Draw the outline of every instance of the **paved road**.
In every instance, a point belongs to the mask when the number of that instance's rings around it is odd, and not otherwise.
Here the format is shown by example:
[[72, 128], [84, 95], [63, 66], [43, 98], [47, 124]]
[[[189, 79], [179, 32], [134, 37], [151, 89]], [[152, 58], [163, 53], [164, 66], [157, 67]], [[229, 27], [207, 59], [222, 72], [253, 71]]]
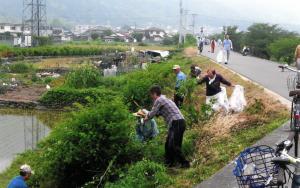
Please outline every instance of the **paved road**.
[[[227, 67], [244, 76], [260, 84], [266, 88], [279, 94], [289, 100], [287, 89], [287, 83], [286, 78], [292, 73], [288, 72], [282, 72], [278, 67], [278, 63], [254, 57], [248, 56], [243, 56], [238, 53], [232, 52], [229, 63]], [[203, 55], [212, 59], [216, 61], [217, 52], [219, 51], [217, 48], [216, 53], [212, 53], [208, 52], [209, 48], [206, 46], [204, 50]]]
[[[245, 57], [237, 53], [232, 52], [231, 57], [228, 65], [226, 65], [228, 68], [244, 76], [253, 81], [258, 83], [268, 89], [278, 94], [287, 99], [289, 99], [288, 95], [286, 78], [292, 73], [285, 72], [281, 72], [278, 67], [278, 63], [249, 56]], [[198, 185], [197, 188], [238, 188], [235, 177], [231, 174], [234, 167], [233, 162], [231, 162], [212, 177]], [[256, 143], [256, 145], [267, 145], [272, 146], [279, 141], [287, 138], [288, 134], [287, 130], [290, 125], [286, 124]], [[208, 47], [205, 47], [202, 55], [210, 58], [216, 61], [217, 52], [214, 54], [210, 53]]]

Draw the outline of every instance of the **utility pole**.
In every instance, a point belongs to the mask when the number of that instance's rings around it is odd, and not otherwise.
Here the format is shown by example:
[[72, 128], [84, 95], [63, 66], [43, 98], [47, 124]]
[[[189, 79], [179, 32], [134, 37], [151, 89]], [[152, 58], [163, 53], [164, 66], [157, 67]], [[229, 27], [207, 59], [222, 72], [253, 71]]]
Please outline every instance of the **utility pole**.
[[189, 10], [184, 10], [184, 30], [183, 34], [184, 38], [184, 41], [186, 41], [186, 37], [188, 30], [188, 14]]
[[[38, 40], [34, 40], [35, 36], [36, 37], [44, 36], [46, 34], [45, 31], [47, 31], [47, 23], [46, 4], [46, 0], [23, 0], [23, 33], [24, 39], [26, 36], [28, 41], [28, 34], [31, 36], [31, 43], [33, 46], [38, 45]], [[25, 34], [26, 29], [28, 29], [29, 33]]]
[[183, 30], [183, 4], [182, 0], [180, 0], [179, 6], [180, 12], [179, 27], [179, 45], [181, 46], [183, 43], [183, 32], [182, 34]]
[[192, 23], [191, 27], [192, 25], [193, 35], [195, 35], [195, 30], [196, 22], [196, 18], [198, 14], [194, 14], [196, 13], [190, 15], [192, 15]]

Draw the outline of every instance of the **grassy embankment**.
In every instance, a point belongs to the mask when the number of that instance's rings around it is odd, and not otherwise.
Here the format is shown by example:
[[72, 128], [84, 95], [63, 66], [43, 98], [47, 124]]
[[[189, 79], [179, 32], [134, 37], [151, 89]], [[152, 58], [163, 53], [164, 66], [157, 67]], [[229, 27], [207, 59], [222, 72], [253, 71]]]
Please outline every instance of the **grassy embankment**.
[[[178, 169], [164, 169], [161, 164], [163, 165], [164, 141], [167, 130], [163, 122], [159, 120], [160, 135], [156, 139], [141, 146], [141, 156], [146, 162], [140, 158], [138, 163], [130, 163], [116, 171], [111, 172], [112, 177], [108, 178], [106, 182], [112, 182], [112, 184], [106, 184], [106, 187], [130, 187], [130, 185], [135, 185], [139, 187], [191, 187], [209, 177], [221, 168], [231, 160], [241, 151], [246, 147], [251, 145], [264, 136], [284, 123], [288, 118], [287, 109], [276, 100], [271, 98], [261, 88], [243, 80], [237, 76], [204, 58], [191, 56], [189, 57], [175, 57], [166, 64], [154, 65], [145, 73], [139, 71], [136, 73], [130, 73], [110, 82], [106, 87], [116, 91], [121, 91], [121, 95], [125, 97], [125, 104], [129, 104], [131, 110], [136, 110], [135, 104], [131, 104], [133, 99], [143, 106], [149, 106], [149, 100], [145, 99], [148, 93], [143, 91], [155, 82], [163, 85], [164, 91], [171, 98], [174, 78], [170, 70], [173, 64], [180, 64], [184, 67], [183, 71], [188, 73], [189, 67], [192, 63], [199, 65], [204, 71], [208, 68], [214, 68], [226, 78], [236, 84], [244, 85], [248, 104], [247, 108], [243, 113], [237, 114], [225, 115], [221, 113], [216, 114], [212, 117], [207, 117], [204, 115], [207, 107], [203, 106], [204, 100], [204, 87], [198, 86], [187, 101], [185, 105], [184, 113], [188, 121], [188, 129], [186, 132], [183, 147], [184, 151], [192, 162], [192, 167], [186, 170]], [[47, 167], [47, 163], [43, 161], [39, 164], [35, 163], [43, 158], [38, 159], [36, 153], [46, 154], [42, 145], [39, 150], [34, 152], [28, 152], [18, 157], [10, 168], [5, 172], [0, 175], [0, 187], [5, 187], [9, 179], [15, 175], [20, 164], [27, 162], [35, 168], [39, 165]], [[150, 172], [144, 169], [155, 169], [154, 172], [150, 170], [152, 175], [146, 174], [140, 175], [139, 179], [133, 176], [140, 171]], [[194, 113], [202, 117], [196, 118], [192, 115], [191, 105], [199, 113]], [[43, 177], [42, 171], [39, 169], [37, 173], [37, 177]], [[131, 132], [134, 133], [134, 127], [131, 127]], [[156, 71], [162, 71], [159, 76]], [[135, 158], [140, 155], [137, 151]], [[229, 88], [228, 94], [233, 91]], [[83, 116], [79, 112], [78, 116]], [[74, 126], [79, 120], [74, 122]]]

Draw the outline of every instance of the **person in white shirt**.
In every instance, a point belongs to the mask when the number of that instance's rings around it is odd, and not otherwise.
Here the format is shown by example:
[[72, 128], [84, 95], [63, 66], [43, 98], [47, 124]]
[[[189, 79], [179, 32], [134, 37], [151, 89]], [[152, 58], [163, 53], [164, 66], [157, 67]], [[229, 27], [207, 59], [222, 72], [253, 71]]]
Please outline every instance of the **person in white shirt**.
[[230, 51], [233, 50], [233, 46], [232, 42], [229, 37], [229, 35], [226, 35], [226, 37], [224, 41], [223, 42], [223, 46], [226, 53], [225, 65], [226, 64], [228, 64], [230, 56]]

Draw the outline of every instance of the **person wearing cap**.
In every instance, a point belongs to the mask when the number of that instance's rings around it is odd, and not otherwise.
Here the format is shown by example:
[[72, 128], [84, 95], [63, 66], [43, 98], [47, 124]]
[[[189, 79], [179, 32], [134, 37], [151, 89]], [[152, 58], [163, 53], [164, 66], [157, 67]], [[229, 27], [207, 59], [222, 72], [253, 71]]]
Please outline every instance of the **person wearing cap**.
[[20, 175], [11, 180], [12, 181], [8, 184], [7, 188], [28, 188], [27, 184], [26, 183], [30, 178], [33, 172], [32, 171], [30, 166], [26, 164], [25, 164], [20, 167]]
[[195, 65], [191, 65], [190, 69], [191, 67], [190, 77], [192, 78], [196, 78], [200, 76], [202, 71], [201, 68]]
[[153, 139], [155, 137], [159, 134], [156, 121], [153, 118], [147, 121], [145, 121], [143, 117], [144, 117], [150, 112], [144, 109], [143, 110], [139, 110], [138, 112], [133, 114], [136, 118], [137, 116], [137, 124], [136, 129], [137, 139], [142, 142]]
[[178, 161], [182, 168], [186, 168], [191, 167], [189, 163], [185, 158], [182, 152], [181, 148], [184, 134], [185, 130], [185, 121], [184, 117], [174, 102], [165, 96], [161, 94], [161, 88], [158, 86], [153, 86], [150, 90], [150, 96], [154, 102], [153, 106], [151, 110], [145, 117], [146, 121], [153, 118], [155, 116], [162, 116], [168, 126], [168, 135], [166, 139], [165, 148], [165, 164], [170, 167], [175, 166]]
[[178, 65], [174, 65], [173, 68], [173, 70], [176, 75], [176, 83], [175, 88], [174, 101], [177, 106], [177, 107], [181, 107], [183, 103], [184, 99], [184, 96], [179, 92], [180, 88], [184, 82], [185, 80], [186, 82], [186, 75], [181, 71], [181, 67]]

